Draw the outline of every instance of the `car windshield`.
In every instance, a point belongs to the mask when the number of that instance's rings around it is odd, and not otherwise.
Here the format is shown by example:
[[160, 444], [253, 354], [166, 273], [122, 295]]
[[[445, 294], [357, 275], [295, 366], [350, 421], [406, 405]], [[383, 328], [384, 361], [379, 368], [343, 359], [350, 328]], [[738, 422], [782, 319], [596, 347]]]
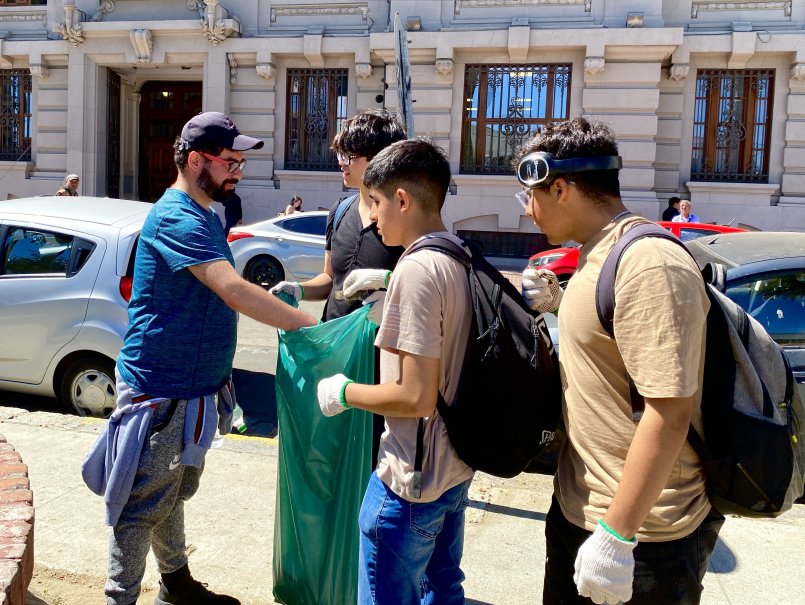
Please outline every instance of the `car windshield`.
[[805, 345], [805, 271], [798, 269], [787, 271], [748, 277], [730, 284], [725, 293], [730, 298], [746, 310], [748, 314], [758, 321], [780, 345]]
[[540, 267], [555, 261], [563, 257], [565, 253], [555, 254], [542, 256], [532, 260], [528, 263], [532, 267]]

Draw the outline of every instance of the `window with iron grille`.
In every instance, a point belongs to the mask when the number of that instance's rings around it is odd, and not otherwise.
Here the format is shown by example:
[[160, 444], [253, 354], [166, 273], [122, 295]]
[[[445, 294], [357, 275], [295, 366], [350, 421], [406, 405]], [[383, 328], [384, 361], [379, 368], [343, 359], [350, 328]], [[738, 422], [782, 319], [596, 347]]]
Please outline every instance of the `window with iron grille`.
[[758, 70], [701, 70], [697, 73], [692, 152], [691, 179], [699, 181], [768, 182], [768, 165], [774, 82], [774, 69]]
[[529, 65], [467, 65], [465, 75], [465, 107], [463, 123], [460, 172], [468, 174], [512, 174], [511, 162], [516, 149], [532, 135], [540, 125], [569, 119], [571, 64], [533, 64]]
[[347, 69], [287, 69], [287, 114], [285, 157], [284, 169], [325, 171], [338, 170], [338, 163], [335, 153], [330, 150], [330, 143], [347, 116], [347, 96], [348, 74]]
[[0, 161], [29, 161], [31, 157], [31, 101], [32, 79], [29, 70], [0, 70]]

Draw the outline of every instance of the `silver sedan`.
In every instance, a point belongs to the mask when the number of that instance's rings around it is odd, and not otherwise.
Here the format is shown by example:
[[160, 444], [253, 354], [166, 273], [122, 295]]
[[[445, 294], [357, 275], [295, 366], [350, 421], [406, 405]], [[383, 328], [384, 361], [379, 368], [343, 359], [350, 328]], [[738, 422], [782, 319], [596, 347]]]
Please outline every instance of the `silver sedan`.
[[282, 280], [301, 281], [317, 275], [322, 271], [324, 258], [325, 234], [328, 211], [314, 211], [297, 213], [286, 216], [280, 216], [250, 225], [233, 228], [229, 233], [228, 240], [235, 262], [235, 269], [248, 281], [269, 288]]

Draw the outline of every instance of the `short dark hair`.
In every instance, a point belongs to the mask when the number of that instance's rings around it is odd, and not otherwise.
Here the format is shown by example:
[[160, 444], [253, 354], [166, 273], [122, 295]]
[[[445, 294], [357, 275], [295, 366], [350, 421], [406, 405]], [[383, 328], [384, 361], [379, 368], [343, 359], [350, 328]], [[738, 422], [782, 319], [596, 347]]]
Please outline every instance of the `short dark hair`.
[[203, 152], [213, 156], [217, 156], [221, 154], [225, 148], [224, 147], [202, 148], [196, 148], [190, 149], [186, 147], [181, 136], [178, 136], [175, 141], [173, 148], [174, 148], [174, 162], [177, 168], [181, 172], [187, 166], [188, 156], [191, 151]]
[[682, 200], [678, 197], [674, 196], [669, 198], [668, 202], [668, 206], [671, 207], [680, 202]]
[[349, 153], [365, 157], [370, 160], [377, 155], [380, 151], [393, 143], [407, 138], [406, 131], [395, 115], [384, 109], [372, 109], [361, 113], [345, 121], [339, 132], [334, 137], [330, 148], [337, 152]]
[[399, 187], [410, 192], [413, 198], [427, 210], [439, 212], [443, 206], [451, 176], [449, 162], [444, 151], [427, 139], [417, 138], [397, 142], [379, 152], [369, 163], [364, 171], [363, 184], [368, 188], [378, 190], [390, 198]]
[[[514, 159], [514, 169], [525, 155], [538, 151], [550, 153], [556, 159], [563, 159], [600, 156], [618, 156], [616, 137], [611, 128], [602, 123], [589, 121], [581, 116], [565, 122], [551, 123], [539, 128], [532, 138], [527, 141], [518, 149]], [[587, 197], [601, 203], [606, 203], [612, 198], [620, 198], [619, 171], [617, 169], [576, 172], [572, 174], [572, 179], [581, 193]], [[570, 175], [556, 175], [570, 178]]]

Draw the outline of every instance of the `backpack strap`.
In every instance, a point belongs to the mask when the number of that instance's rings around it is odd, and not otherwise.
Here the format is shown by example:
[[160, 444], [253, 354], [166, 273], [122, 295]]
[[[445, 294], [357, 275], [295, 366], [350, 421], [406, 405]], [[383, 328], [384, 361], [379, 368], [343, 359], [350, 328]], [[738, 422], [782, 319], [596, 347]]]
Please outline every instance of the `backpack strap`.
[[[667, 230], [654, 223], [641, 223], [631, 228], [620, 237], [606, 258], [603, 265], [596, 284], [596, 309], [601, 325], [610, 337], [614, 339], [615, 281], [621, 259], [626, 250], [635, 242], [645, 237], [656, 237], [669, 240], [679, 245], [687, 251], [682, 242]], [[631, 376], [627, 375], [632, 409], [633, 422], [639, 422], [645, 407], [644, 399], [640, 394]]]
[[[429, 234], [424, 237], [407, 249], [402, 258], [422, 249], [433, 249], [448, 255], [463, 264], [469, 272], [471, 270], [470, 255], [465, 249], [451, 240], [441, 236]], [[421, 497], [422, 469], [424, 454], [424, 419], [419, 417], [417, 429], [415, 458], [414, 465], [413, 492], [416, 497]], [[440, 390], [437, 394], [437, 410], [447, 405]], [[467, 351], [469, 351], [471, 344], [468, 338]], [[463, 362], [466, 363], [467, 353]]]
[[615, 283], [618, 268], [623, 254], [636, 241], [645, 237], [656, 237], [669, 240], [679, 245], [687, 251], [681, 241], [668, 231], [654, 223], [641, 223], [626, 231], [617, 242], [608, 255], [601, 269], [596, 286], [596, 309], [601, 325], [610, 336], [614, 338]]
[[471, 262], [471, 257], [467, 250], [457, 244], [453, 241], [442, 236], [432, 234], [428, 234], [415, 243], [405, 252], [404, 256], [407, 256], [417, 251], [424, 249], [433, 249], [441, 252], [453, 258], [469, 269]]
[[346, 212], [354, 201], [358, 199], [358, 193], [348, 197], [341, 201], [338, 206], [334, 215], [333, 228], [334, 231], [336, 231]]

